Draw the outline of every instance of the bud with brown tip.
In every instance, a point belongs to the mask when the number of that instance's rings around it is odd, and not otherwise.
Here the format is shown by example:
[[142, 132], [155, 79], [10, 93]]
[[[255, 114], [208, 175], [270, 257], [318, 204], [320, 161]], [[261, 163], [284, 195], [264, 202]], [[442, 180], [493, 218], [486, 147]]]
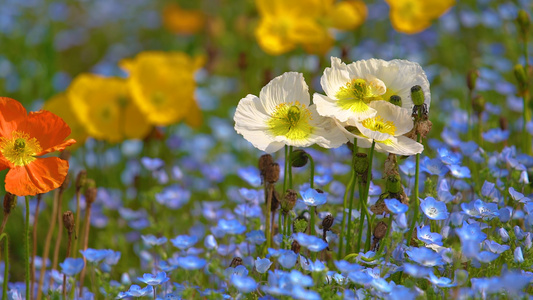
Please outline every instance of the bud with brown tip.
[[398, 175], [389, 175], [387, 178], [386, 184], [386, 188], [387, 192], [394, 194], [400, 193], [402, 189], [400, 176]]
[[91, 179], [87, 179], [86, 185], [87, 187], [85, 193], [85, 199], [87, 204], [89, 205], [93, 203], [96, 200], [97, 190], [95, 182]]
[[419, 106], [424, 104], [425, 100], [425, 96], [421, 86], [417, 85], [416, 85], [411, 88], [411, 98], [414, 104], [414, 105]]
[[402, 100], [400, 96], [396, 95], [392, 95], [389, 99], [389, 101], [390, 103], [400, 107], [402, 107]]
[[290, 156], [290, 162], [292, 167], [297, 167], [297, 168], [305, 166], [308, 162], [309, 160], [307, 152], [301, 149], [297, 149], [292, 152]]
[[234, 267], [234, 268], [238, 266], [243, 264], [243, 261], [241, 257], [236, 256], [236, 257], [233, 258], [229, 266], [230, 267]]
[[295, 254], [299, 254], [300, 253], [300, 249], [301, 247], [299, 243], [295, 240], [294, 240], [291, 245], [291, 249]]
[[263, 154], [259, 159], [258, 164], [258, 168], [260, 172], [261, 177], [264, 178], [266, 173], [268, 166], [274, 162], [272, 156], [269, 154]]
[[388, 226], [385, 222], [381, 221], [376, 225], [376, 226], [374, 230], [374, 238], [379, 239], [380, 239], [384, 238], [387, 232]]
[[527, 90], [528, 80], [527, 74], [525, 69], [521, 64], [517, 64], [514, 68], [514, 74], [519, 86], [519, 92], [522, 93], [526, 90]]
[[281, 207], [283, 211], [285, 214], [292, 210], [296, 204], [297, 200], [297, 193], [293, 190], [288, 188], [281, 203]]
[[530, 24], [531, 23], [529, 14], [524, 10], [522, 9], [518, 11], [517, 18], [516, 20], [519, 26], [522, 38], [525, 39], [527, 38], [529, 32]]
[[328, 230], [332, 227], [334, 220], [334, 219], [331, 214], [329, 214], [323, 219], [322, 224], [323, 230], [327, 231]]
[[467, 86], [470, 91], [471, 91], [475, 90], [476, 86], [477, 79], [479, 76], [479, 71], [477, 70], [471, 70], [467, 73], [466, 80]]
[[74, 216], [72, 212], [73, 211], [66, 211], [63, 215], [63, 224], [69, 235], [74, 231], [75, 224], [74, 220]]

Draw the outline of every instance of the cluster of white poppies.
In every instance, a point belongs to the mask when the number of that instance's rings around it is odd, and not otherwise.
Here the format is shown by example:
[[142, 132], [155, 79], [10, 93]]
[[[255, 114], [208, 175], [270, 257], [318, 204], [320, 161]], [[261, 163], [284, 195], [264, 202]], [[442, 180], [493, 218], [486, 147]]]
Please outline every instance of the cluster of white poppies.
[[339, 58], [331, 57], [331, 66], [325, 69], [321, 79], [321, 85], [326, 95], [316, 93], [312, 96], [314, 104], [310, 105], [310, 97], [307, 85], [301, 73], [287, 72], [275, 78], [262, 88], [259, 96], [249, 95], [239, 101], [234, 118], [236, 131], [257, 148], [268, 153], [274, 152], [286, 145], [298, 147], [308, 147], [315, 143], [326, 148], [334, 148], [357, 138], [358, 147], [370, 148], [374, 141], [376, 151], [405, 155], [414, 155], [423, 151], [423, 145], [405, 136], [413, 127], [412, 111], [414, 106], [411, 96], [411, 87], [419, 85], [424, 95], [424, 102], [428, 110], [430, 103], [430, 95], [428, 79], [419, 64], [404, 60], [385, 61], [378, 59], [362, 60], [346, 65]]

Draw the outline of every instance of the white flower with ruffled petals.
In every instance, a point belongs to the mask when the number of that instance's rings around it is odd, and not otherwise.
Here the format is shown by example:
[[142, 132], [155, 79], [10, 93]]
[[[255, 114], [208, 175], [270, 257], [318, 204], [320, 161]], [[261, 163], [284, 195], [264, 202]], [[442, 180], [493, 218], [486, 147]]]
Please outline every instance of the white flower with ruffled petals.
[[275, 78], [262, 88], [259, 96], [249, 95], [239, 101], [234, 118], [236, 131], [257, 148], [268, 153], [274, 152], [286, 145], [300, 147], [308, 147], [315, 143], [326, 148], [335, 148], [347, 142], [347, 138], [332, 119], [323, 117], [317, 113], [315, 105], [310, 105], [310, 98], [307, 85], [301, 73], [289, 72]]
[[357, 138], [357, 146], [365, 148], [370, 148], [372, 144], [372, 140], [376, 142], [375, 147], [376, 151], [396, 154], [401, 155], [412, 155], [423, 152], [423, 145], [403, 135], [408, 132], [413, 128], [413, 123], [410, 110], [397, 106], [385, 101], [374, 101], [368, 105], [377, 111], [376, 115], [372, 117], [356, 123], [354, 127], [346, 123], [341, 123], [337, 121], [339, 127], [352, 142], [354, 138]]
[[339, 58], [331, 57], [331, 67], [325, 69], [320, 82], [326, 95], [315, 93], [313, 97], [314, 102], [320, 115], [334, 118], [342, 123], [346, 122], [354, 127], [356, 122], [375, 116], [377, 112], [368, 104], [378, 100], [388, 101], [392, 95], [401, 96], [403, 107], [411, 110], [414, 105], [411, 99], [410, 88], [418, 84], [423, 90], [427, 107], [429, 110], [430, 100], [429, 82], [426, 75], [418, 63], [402, 60], [385, 61], [380, 59], [374, 59], [362, 60], [346, 65]]

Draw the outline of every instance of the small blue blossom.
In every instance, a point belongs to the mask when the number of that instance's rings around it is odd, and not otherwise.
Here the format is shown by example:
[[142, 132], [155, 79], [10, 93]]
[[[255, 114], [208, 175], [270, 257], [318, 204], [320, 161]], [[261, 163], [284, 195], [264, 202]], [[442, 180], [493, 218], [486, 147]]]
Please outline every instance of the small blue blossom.
[[514, 253], [514, 258], [515, 262], [521, 263], [525, 261], [524, 260], [522, 249], [519, 245], [518, 247], [515, 248]]
[[64, 262], [59, 264], [62, 269], [62, 273], [68, 276], [74, 276], [79, 273], [83, 269], [84, 265], [84, 260], [81, 258], [66, 258]]
[[257, 284], [253, 278], [246, 276], [232, 276], [230, 280], [231, 284], [236, 287], [239, 292], [244, 293], [249, 293], [255, 291], [257, 288]]
[[295, 264], [297, 260], [298, 255], [291, 250], [283, 250], [281, 254], [278, 259], [278, 261], [284, 268], [288, 269], [292, 268]]
[[145, 244], [145, 245], [150, 246], [161, 245], [167, 242], [167, 238], [165, 237], [158, 238], [153, 235], [141, 235], [142, 238]]
[[461, 179], [466, 178], [471, 178], [471, 172], [469, 168], [465, 166], [455, 165], [449, 165], [448, 167], [453, 177]]
[[449, 214], [445, 203], [438, 201], [431, 197], [428, 197], [424, 200], [420, 200], [420, 207], [421, 209], [428, 218], [434, 220], [444, 220], [448, 218]]
[[324, 205], [327, 201], [327, 193], [321, 193], [314, 189], [310, 188], [307, 189], [301, 192], [301, 194], [303, 202], [308, 206], [317, 206]]
[[446, 277], [437, 277], [434, 273], [430, 273], [429, 275], [429, 279], [432, 284], [439, 287], [444, 288], [452, 287], [456, 285], [457, 284], [453, 283], [451, 279]]
[[265, 236], [263, 231], [259, 230], [256, 230], [246, 233], [246, 240], [256, 245], [260, 245], [264, 243], [266, 240]]
[[125, 292], [120, 293], [118, 297], [119, 299], [127, 297], [138, 297], [151, 296], [153, 293], [153, 287], [150, 285], [146, 286], [148, 287], [142, 288], [137, 285], [132, 285], [127, 292], [123, 293]]
[[182, 250], [185, 250], [193, 246], [193, 245], [197, 243], [198, 239], [196, 236], [182, 235], [180, 235], [175, 238], [170, 240], [173, 245], [178, 248]]
[[406, 252], [410, 259], [414, 261], [423, 266], [430, 267], [443, 265], [444, 263], [442, 259], [441, 255], [425, 247], [419, 248], [413, 248], [406, 251]]
[[408, 210], [408, 206], [402, 203], [398, 200], [394, 198], [392, 199], [386, 199], [384, 200], [386, 205], [390, 212], [391, 212], [394, 214], [400, 214], [404, 213]]
[[261, 259], [258, 257], [255, 261], [255, 267], [257, 271], [257, 272], [262, 273], [260, 274], [266, 273], [272, 264], [272, 262], [267, 258]]
[[481, 229], [479, 223], [475, 223], [469, 224], [465, 221], [463, 221], [463, 226], [460, 228], [455, 229], [455, 230], [457, 234], [460, 238], [462, 242], [469, 240], [479, 243], [483, 242], [487, 237], [487, 235], [481, 231]]
[[315, 236], [311, 236], [304, 233], [295, 233], [297, 234], [293, 234], [293, 238], [302, 246], [307, 248], [308, 249], [313, 252], [318, 252], [324, 250], [328, 245], [326, 242], [319, 238]]
[[220, 219], [217, 226], [218, 228], [227, 234], [242, 234], [246, 229], [246, 227], [240, 223], [237, 219], [225, 220], [227, 219]]
[[179, 267], [188, 270], [194, 270], [203, 268], [206, 264], [206, 260], [195, 256], [187, 256], [183, 257], [178, 257], [177, 262]]
[[237, 175], [244, 180], [249, 184], [254, 187], [258, 187], [261, 186], [262, 182], [259, 171], [257, 167], [251, 166], [247, 166], [249, 167], [241, 168], [237, 171]]
[[149, 273], [145, 273], [142, 278], [138, 277], [138, 280], [151, 286], [160, 285], [165, 282], [166, 282], [170, 279], [165, 272], [160, 272], [155, 275], [153, 275]]
[[417, 227], [417, 238], [421, 241], [427, 244], [434, 244], [442, 246], [443, 245], [442, 241], [442, 237], [439, 233], [435, 233], [431, 232], [430, 226], [424, 226], [420, 227]]
[[110, 254], [109, 250], [103, 249], [101, 250], [89, 248], [86, 250], [80, 250], [80, 253], [84, 256], [86, 260], [92, 263], [96, 263], [104, 259]]

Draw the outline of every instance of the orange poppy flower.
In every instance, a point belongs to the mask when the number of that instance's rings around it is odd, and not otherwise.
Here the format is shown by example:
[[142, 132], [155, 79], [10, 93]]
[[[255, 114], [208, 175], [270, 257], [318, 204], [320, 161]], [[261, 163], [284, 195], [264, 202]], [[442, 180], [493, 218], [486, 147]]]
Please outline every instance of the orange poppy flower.
[[57, 188], [62, 184], [68, 172], [69, 166], [68, 162], [57, 157], [38, 157], [49, 153], [63, 150], [77, 141], [71, 139], [64, 141], [71, 133], [69, 126], [59, 117], [48, 111], [31, 112], [27, 114], [26, 109], [16, 100], [0, 96], [0, 171], [8, 168], [10, 169], [5, 178], [5, 190], [13, 194], [20, 196], [34, 195], [47, 192]]

